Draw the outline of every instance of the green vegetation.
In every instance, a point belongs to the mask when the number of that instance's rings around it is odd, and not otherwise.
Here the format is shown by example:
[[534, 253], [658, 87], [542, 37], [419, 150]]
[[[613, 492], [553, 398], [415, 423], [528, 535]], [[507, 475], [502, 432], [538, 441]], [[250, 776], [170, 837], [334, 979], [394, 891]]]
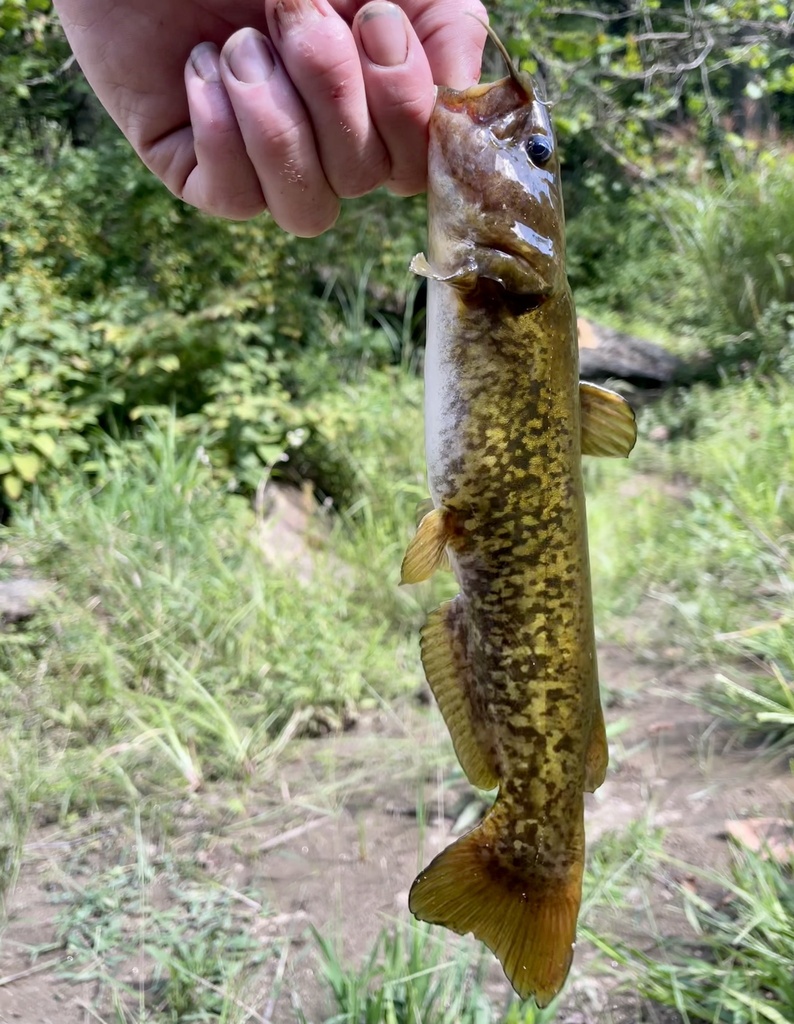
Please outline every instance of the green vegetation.
[[718, 674], [712, 687], [705, 688], [694, 698], [728, 727], [731, 741], [747, 746], [763, 748], [771, 753], [785, 757], [794, 757], [794, 687], [775, 661], [770, 664], [771, 675], [752, 678], [750, 686], [742, 686], [724, 675]]
[[[794, 526], [794, 493], [789, 482], [794, 476], [794, 395], [789, 384], [781, 379], [771, 382], [748, 382], [711, 392], [699, 388], [676, 406], [671, 402], [655, 415], [682, 436], [657, 454], [649, 451], [640, 467], [663, 475], [669, 484], [660, 489], [656, 474], [637, 486], [626, 467], [591, 467], [594, 495], [590, 505], [594, 568], [598, 602], [605, 614], [630, 611], [641, 600], [653, 600], [655, 609], [649, 637], [657, 643], [672, 642], [723, 665], [740, 656], [745, 667], [739, 672], [731, 666], [695, 700], [732, 726], [733, 742], [769, 745], [781, 754], [794, 750], [794, 621], [790, 612], [794, 584], [794, 554], [790, 540]], [[616, 524], [612, 513], [614, 495], [625, 488], [632, 512]]]
[[542, 1010], [529, 1003], [523, 1005], [514, 1000], [504, 1012], [496, 1011], [484, 990], [488, 955], [469, 940], [460, 940], [453, 944], [426, 925], [414, 923], [410, 925], [382, 930], [366, 963], [358, 970], [345, 968], [332, 944], [317, 933], [323, 972], [332, 990], [339, 1012], [327, 1020], [325, 1024], [414, 1024], [417, 1020], [427, 1024], [495, 1024], [552, 1024], [557, 1014], [557, 1002]]
[[342, 964], [333, 946], [320, 935], [316, 936], [322, 958], [322, 969], [333, 992], [339, 1011], [328, 1023], [375, 1024], [388, 1020], [400, 1024], [421, 1020], [429, 1024], [451, 1024], [456, 1021], [469, 1022], [492, 1020], [488, 1001], [481, 990], [486, 962], [482, 952], [463, 947], [456, 956], [451, 956], [443, 941], [426, 926], [414, 924], [381, 932], [366, 963], [358, 970], [348, 971]]
[[[116, 786], [134, 793], [156, 785], [199, 787], [205, 778], [246, 778], [259, 771], [271, 753], [273, 736], [309, 729], [314, 708], [330, 709], [343, 717], [346, 708], [371, 705], [419, 684], [416, 660], [401, 653], [417, 622], [415, 603], [396, 589], [399, 545], [409, 534], [411, 500], [402, 503], [402, 517], [380, 522], [376, 509], [398, 499], [398, 487], [382, 495], [381, 504], [352, 514], [339, 528], [344, 535], [364, 516], [359, 564], [319, 550], [304, 582], [296, 579], [292, 565], [267, 562], [267, 540], [247, 501], [219, 490], [193, 444], [176, 438], [174, 428], [151, 427], [140, 441], [121, 447], [105, 441], [106, 455], [95, 459], [91, 483], [80, 476], [16, 520], [15, 535], [27, 565], [55, 581], [54, 592], [33, 626], [8, 635], [0, 650], [3, 705], [10, 719], [23, 693], [28, 713], [59, 728], [32, 737], [48, 751], [47, 761], [65, 810], [76, 800], [91, 806]], [[364, 574], [363, 567], [380, 544], [383, 579]], [[359, 390], [378, 408], [381, 380]], [[374, 589], [394, 592], [383, 605], [370, 600]], [[308, 525], [320, 538], [328, 529], [321, 519]], [[350, 552], [350, 542], [340, 538], [340, 552]], [[355, 465], [359, 475], [367, 472], [364, 458]]]
[[[243, 1021], [246, 1017], [245, 992], [267, 958], [278, 959], [279, 949], [264, 946], [249, 933], [257, 901], [249, 894], [230, 893], [180, 877], [179, 867], [167, 860], [153, 865], [139, 847], [131, 864], [119, 864], [86, 878], [88, 864], [73, 865], [71, 888], [61, 896], [64, 905], [57, 920], [57, 940], [70, 952], [57, 971], [65, 981], [90, 982], [96, 986], [98, 1006], [111, 1009], [118, 1024], [150, 1020], [179, 1023], [204, 1020]], [[173, 905], [163, 910], [156, 905], [156, 886], [167, 886], [176, 896]], [[137, 965], [123, 979], [124, 967], [131, 962]]]
[[699, 873], [704, 880], [720, 886], [720, 893], [707, 898], [683, 887], [680, 894], [694, 938], [665, 941], [661, 956], [651, 956], [627, 946], [595, 940], [604, 953], [629, 971], [633, 983], [641, 993], [656, 1002], [676, 1009], [685, 1023], [707, 1020], [711, 1024], [734, 1024], [738, 1022], [788, 1024], [794, 1004], [794, 978], [790, 969], [794, 952], [794, 886], [789, 875], [776, 862], [745, 852], [736, 855], [731, 879]]
[[[194, 837], [208, 837], [252, 873], [263, 839], [304, 824], [307, 812], [342, 821], [358, 787], [388, 796], [396, 774], [418, 783], [432, 763], [440, 783], [462, 784], [443, 743], [424, 750], [405, 726], [410, 767], [393, 772], [383, 735], [351, 764], [311, 753], [308, 737], [343, 728], [361, 714], [396, 725], [420, 680], [415, 634], [427, 611], [452, 591], [448, 577], [416, 591], [397, 587], [400, 560], [425, 488], [421, 443], [422, 292], [405, 268], [424, 238], [422, 203], [379, 194], [348, 205], [335, 232], [310, 242], [286, 237], [268, 221], [223, 224], [186, 209], [156, 184], [107, 124], [72, 66], [48, 0], [16, 0], [0, 10], [0, 580], [30, 573], [51, 583], [34, 617], [0, 625], [0, 886], [3, 920], [32, 856], [47, 874], [52, 944], [27, 950], [34, 967], [56, 949], [58, 978], [91, 983], [95, 1018], [120, 1024], [274, 1020], [275, 1000], [301, 988], [291, 964], [320, 957], [333, 1022], [550, 1024], [559, 1013], [495, 999], [480, 948], [404, 922], [386, 927], [363, 962], [343, 963], [333, 928], [296, 954], [307, 935], [260, 941], [260, 925], [279, 913], [256, 889], [234, 886]], [[730, 2], [703, 7], [579, 5], [551, 17], [547, 4], [500, 0], [491, 9], [515, 56], [543, 76], [553, 97], [565, 169], [570, 274], [582, 309], [665, 342], [690, 361], [698, 383], [642, 410], [640, 444], [628, 465], [590, 461], [586, 467], [598, 629], [602, 638], [708, 669], [712, 682], [687, 696], [716, 719], [720, 745], [766, 764], [794, 758], [794, 174], [789, 141], [794, 115], [786, 4]], [[687, 1021], [786, 1023], [794, 1014], [791, 879], [782, 866], [753, 854], [736, 855], [731, 874], [675, 891], [681, 920], [643, 952], [610, 935], [617, 914], [647, 903], [659, 865], [671, 864], [650, 817], [592, 844], [586, 878], [587, 937], [648, 1000]], [[293, 485], [303, 512], [293, 555], [268, 518], [274, 483]], [[62, 863], [36, 851], [49, 828], [71, 852]], [[362, 873], [369, 864], [365, 821], [352, 859]], [[470, 824], [486, 803], [466, 797], [459, 828]], [[610, 735], [632, 721], [630, 702]], [[127, 969], [140, 962], [144, 986]]]

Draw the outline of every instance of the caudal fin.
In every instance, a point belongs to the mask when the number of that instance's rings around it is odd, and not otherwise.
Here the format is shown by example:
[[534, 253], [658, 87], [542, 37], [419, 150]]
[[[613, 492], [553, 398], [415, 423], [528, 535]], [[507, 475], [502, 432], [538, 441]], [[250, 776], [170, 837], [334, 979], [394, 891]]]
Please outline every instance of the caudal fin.
[[440, 925], [461, 934], [471, 932], [496, 955], [515, 990], [523, 1000], [532, 995], [540, 1007], [547, 1006], [563, 986], [571, 965], [581, 893], [582, 864], [574, 864], [566, 876], [559, 878], [540, 873], [528, 862], [526, 873], [519, 873], [511, 863], [504, 864], [496, 854], [494, 841], [499, 831], [498, 805], [482, 824], [446, 849], [417, 877], [410, 892], [409, 905], [413, 914], [421, 920]]

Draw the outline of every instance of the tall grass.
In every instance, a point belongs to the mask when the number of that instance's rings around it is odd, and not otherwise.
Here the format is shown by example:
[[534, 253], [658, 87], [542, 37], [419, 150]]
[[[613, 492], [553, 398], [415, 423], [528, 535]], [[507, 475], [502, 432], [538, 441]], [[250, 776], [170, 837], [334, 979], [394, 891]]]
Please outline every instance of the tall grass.
[[50, 764], [65, 758], [58, 783], [64, 801], [96, 799], [103, 785], [119, 783], [131, 792], [157, 784], [181, 783], [192, 790], [214, 777], [241, 778], [264, 768], [280, 733], [287, 737], [304, 728], [318, 706], [344, 716], [346, 706], [390, 697], [416, 685], [419, 675], [414, 652], [401, 654], [404, 638], [373, 596], [395, 587], [399, 560], [375, 583], [338, 558], [317, 554], [310, 577], [301, 582], [290, 565], [274, 568], [259, 549], [254, 515], [246, 501], [218, 490], [194, 448], [176, 437], [173, 430], [152, 427], [142, 441], [114, 448], [94, 465], [96, 485], [83, 476], [63, 486], [54, 501], [40, 501], [27, 517], [20, 516], [9, 538], [31, 566], [57, 580], [54, 597], [28, 628], [23, 628], [0, 651], [0, 702], [7, 717], [17, 718], [22, 701], [29, 712], [48, 725], [41, 738], [50, 745]]
[[682, 258], [682, 265], [693, 279], [697, 279], [706, 299], [705, 307], [718, 325], [738, 333], [755, 329], [768, 309], [794, 304], [794, 159], [788, 156], [763, 164], [753, 173], [745, 173], [721, 191], [715, 188], [676, 193], [667, 211]]
[[794, 583], [791, 537], [794, 527], [794, 396], [785, 383], [747, 384], [712, 392], [699, 388], [688, 400], [687, 407], [696, 410], [694, 434], [655, 450], [642, 441], [635, 465], [589, 464], [589, 508], [595, 584], [602, 609], [628, 610], [642, 597], [651, 595], [678, 638], [712, 651], [741, 643], [741, 631], [758, 623], [789, 619]]
[[590, 533], [598, 625], [618, 639], [622, 638], [627, 621], [635, 643], [638, 638], [654, 646], [678, 646], [720, 664], [714, 684], [692, 697], [729, 727], [729, 741], [761, 746], [785, 755], [794, 749], [794, 448], [794, 392], [785, 381], [749, 382], [711, 392], [698, 388], [677, 411], [690, 433], [659, 449], [640, 451], [636, 466], [590, 465]]

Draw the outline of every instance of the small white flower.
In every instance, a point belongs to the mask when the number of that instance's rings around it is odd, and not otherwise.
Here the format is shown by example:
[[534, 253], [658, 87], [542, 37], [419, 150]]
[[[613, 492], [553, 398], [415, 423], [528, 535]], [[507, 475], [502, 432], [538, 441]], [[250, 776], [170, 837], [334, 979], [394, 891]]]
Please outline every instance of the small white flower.
[[288, 445], [292, 448], [299, 448], [305, 442], [308, 433], [305, 428], [300, 427], [288, 431], [286, 437]]

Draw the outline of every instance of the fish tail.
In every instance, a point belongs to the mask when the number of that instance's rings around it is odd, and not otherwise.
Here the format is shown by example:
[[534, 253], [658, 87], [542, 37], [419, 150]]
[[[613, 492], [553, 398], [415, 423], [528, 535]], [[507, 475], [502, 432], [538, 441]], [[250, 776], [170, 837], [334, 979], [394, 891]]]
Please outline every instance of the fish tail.
[[471, 932], [495, 954], [516, 992], [524, 999], [532, 995], [540, 1007], [548, 1005], [561, 989], [568, 975], [573, 955], [583, 873], [583, 840], [579, 857], [561, 876], [539, 871], [528, 857], [525, 870], [497, 852], [509, 846], [510, 832], [506, 813], [498, 802], [483, 823], [440, 853], [412, 884], [409, 900], [410, 911], [418, 918], [462, 934]]

